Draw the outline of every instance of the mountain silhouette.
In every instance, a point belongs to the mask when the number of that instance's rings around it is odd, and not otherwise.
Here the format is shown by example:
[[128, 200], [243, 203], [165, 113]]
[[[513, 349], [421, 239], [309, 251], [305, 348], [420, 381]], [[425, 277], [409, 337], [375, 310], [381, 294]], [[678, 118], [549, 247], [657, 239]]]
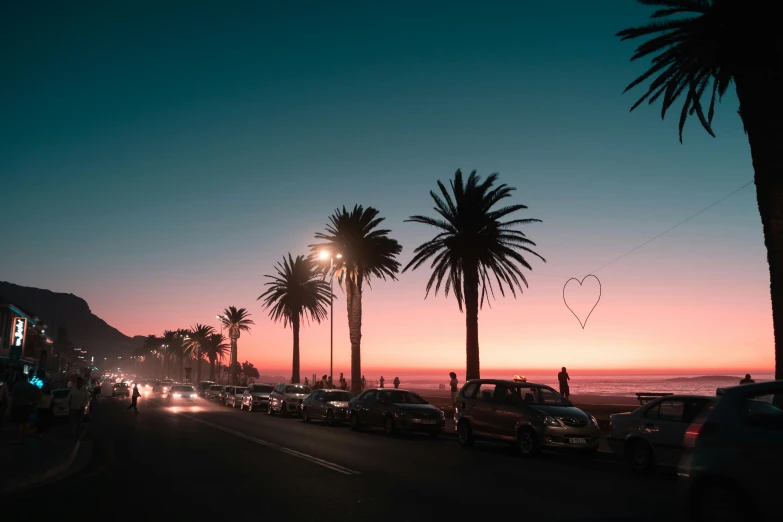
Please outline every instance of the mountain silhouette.
[[0, 299], [22, 308], [27, 312], [40, 318], [47, 326], [47, 333], [55, 340], [59, 328], [65, 328], [74, 346], [88, 350], [89, 356], [94, 356], [97, 361], [104, 357], [127, 356], [144, 341], [145, 336], [130, 337], [122, 333], [91, 312], [88, 303], [82, 298], [70, 293], [57, 293], [49, 290], [17, 285], [7, 282], [0, 282]]

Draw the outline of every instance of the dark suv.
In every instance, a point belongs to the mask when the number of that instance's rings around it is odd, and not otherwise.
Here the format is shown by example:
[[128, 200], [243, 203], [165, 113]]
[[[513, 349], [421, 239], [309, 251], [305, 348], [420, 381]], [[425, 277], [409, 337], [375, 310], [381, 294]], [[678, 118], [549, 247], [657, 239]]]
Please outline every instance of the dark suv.
[[596, 451], [599, 443], [600, 430], [594, 417], [575, 407], [553, 389], [545, 385], [513, 380], [478, 379], [468, 381], [458, 394], [454, 423], [460, 444], [464, 447], [470, 447], [476, 439], [480, 439], [509, 442], [516, 446], [523, 456], [534, 456], [542, 447], [578, 449]]

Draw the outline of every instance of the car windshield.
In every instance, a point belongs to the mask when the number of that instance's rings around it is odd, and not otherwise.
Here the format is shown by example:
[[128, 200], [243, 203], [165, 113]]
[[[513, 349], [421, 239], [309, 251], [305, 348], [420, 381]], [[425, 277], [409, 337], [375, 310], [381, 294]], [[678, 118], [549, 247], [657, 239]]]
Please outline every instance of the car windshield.
[[395, 404], [428, 404], [428, 402], [416, 394], [412, 392], [400, 390], [393, 390], [389, 391], [383, 391], [379, 392], [379, 398]]
[[269, 385], [253, 385], [251, 389], [252, 392], [259, 392], [268, 393], [272, 391], [273, 390], [273, 386]]
[[234, 393], [237, 394], [242, 394], [247, 389], [243, 387], [237, 387]]
[[171, 390], [173, 392], [192, 392], [195, 390], [190, 386], [173, 386]]
[[307, 394], [311, 393], [311, 389], [309, 387], [305, 386], [287, 385], [285, 388], [285, 393], [296, 394]]
[[568, 406], [568, 401], [559, 394], [550, 388], [523, 386], [513, 387], [508, 389], [508, 394], [512, 395], [515, 401], [522, 401], [529, 404], [551, 405], [558, 406]]
[[330, 392], [325, 394], [325, 402], [333, 402], [337, 401], [342, 402], [347, 402], [351, 400], [352, 396], [347, 392], [341, 391], [343, 392]]

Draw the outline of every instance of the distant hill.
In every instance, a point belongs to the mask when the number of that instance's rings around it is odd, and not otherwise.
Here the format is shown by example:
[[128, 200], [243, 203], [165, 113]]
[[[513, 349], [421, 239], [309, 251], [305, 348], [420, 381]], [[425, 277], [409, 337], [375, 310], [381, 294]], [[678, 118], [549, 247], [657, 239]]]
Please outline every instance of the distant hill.
[[718, 382], [738, 382], [742, 377], [730, 376], [699, 376], [697, 377], [681, 377], [665, 379], [665, 381], [669, 382], [692, 381], [707, 381], [709, 382], [713, 381]]
[[16, 305], [37, 316], [47, 325], [52, 337], [56, 338], [57, 328], [62, 327], [67, 329], [68, 336], [75, 346], [89, 350], [90, 356], [101, 357], [127, 356], [145, 340], [144, 336], [128, 337], [92, 313], [86, 301], [78, 296], [68, 293], [56, 293], [48, 290], [0, 282], [0, 299]]

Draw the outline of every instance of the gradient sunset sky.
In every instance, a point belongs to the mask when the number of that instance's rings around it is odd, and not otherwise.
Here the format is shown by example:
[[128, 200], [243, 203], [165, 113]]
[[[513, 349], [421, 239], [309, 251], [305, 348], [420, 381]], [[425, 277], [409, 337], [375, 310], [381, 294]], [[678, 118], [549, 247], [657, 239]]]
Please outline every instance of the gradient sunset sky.
[[[434, 214], [428, 192], [459, 169], [500, 174], [501, 181], [517, 188], [513, 200], [530, 206], [524, 216], [543, 219], [525, 230], [548, 263], [534, 261], [529, 288], [519, 299], [500, 298], [479, 314], [482, 368], [537, 369], [698, 369], [767, 370], [774, 364], [768, 269], [753, 185], [693, 220], [599, 272], [603, 296], [584, 330], [562, 302], [562, 287], [568, 276], [580, 278], [752, 180], [751, 160], [732, 91], [718, 108], [715, 139], [690, 120], [679, 144], [676, 111], [662, 123], [659, 106], [627, 112], [640, 92], [621, 92], [648, 64], [628, 62], [635, 45], [615, 38], [617, 30], [644, 23], [650, 11], [632, 1], [493, 2], [188, 2], [5, 2], [0, 9], [0, 115], [0, 173], [4, 189], [5, 254], [0, 259], [0, 279], [82, 296], [98, 316], [128, 335], [145, 335], [200, 322], [216, 325], [215, 315], [228, 305], [249, 308], [258, 325], [240, 340], [240, 360], [250, 359], [265, 372], [290, 372], [291, 331], [268, 320], [258, 300], [265, 278], [285, 253], [303, 254], [336, 206], [360, 204], [378, 207], [402, 248], [402, 265], [433, 231], [404, 221], [411, 214]], [[452, 297], [423, 297], [428, 271], [422, 269], [391, 282], [376, 281], [364, 292], [363, 363], [368, 377], [380, 369], [454, 368], [464, 376], [464, 318]], [[302, 374], [328, 372], [329, 322], [302, 329]], [[335, 305], [335, 372], [350, 372], [345, 298], [338, 289]]]

